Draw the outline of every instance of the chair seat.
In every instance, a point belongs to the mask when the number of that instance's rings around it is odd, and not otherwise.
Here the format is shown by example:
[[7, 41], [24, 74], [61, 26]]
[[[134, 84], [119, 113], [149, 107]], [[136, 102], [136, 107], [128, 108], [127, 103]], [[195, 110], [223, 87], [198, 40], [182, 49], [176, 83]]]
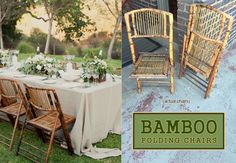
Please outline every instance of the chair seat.
[[[20, 108], [20, 103], [16, 103], [12, 104], [8, 106], [0, 108], [0, 112], [5, 112], [3, 113], [9, 114], [15, 116], [17, 116]], [[22, 105], [22, 109], [21, 110], [20, 115], [24, 115], [26, 113], [26, 109], [25, 109], [24, 105]]]
[[154, 53], [148, 52], [143, 52], [142, 54], [141, 52], [138, 60], [135, 65], [135, 69], [131, 75], [131, 77], [140, 78], [167, 78], [168, 74], [169, 65], [168, 54], [159, 54], [155, 52]]
[[[34, 119], [28, 121], [28, 125], [29, 124], [36, 127], [37, 128], [43, 129], [48, 131], [52, 131], [53, 129], [57, 114], [57, 112], [55, 111], [51, 111], [53, 112], [50, 112], [44, 115], [38, 117]], [[66, 115], [68, 114], [63, 114], [64, 118], [64, 121], [66, 124], [67, 125], [74, 122], [75, 120], [76, 119], [72, 116]], [[56, 130], [60, 129], [62, 127], [59, 119], [58, 118], [57, 127], [56, 125]]]

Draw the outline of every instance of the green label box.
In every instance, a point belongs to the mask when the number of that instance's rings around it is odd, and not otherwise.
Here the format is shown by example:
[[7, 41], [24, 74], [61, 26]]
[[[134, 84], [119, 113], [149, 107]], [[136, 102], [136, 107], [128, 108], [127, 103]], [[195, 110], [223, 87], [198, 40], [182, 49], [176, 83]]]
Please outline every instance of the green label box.
[[224, 113], [133, 113], [133, 149], [183, 149], [224, 149], [225, 143], [225, 118]]

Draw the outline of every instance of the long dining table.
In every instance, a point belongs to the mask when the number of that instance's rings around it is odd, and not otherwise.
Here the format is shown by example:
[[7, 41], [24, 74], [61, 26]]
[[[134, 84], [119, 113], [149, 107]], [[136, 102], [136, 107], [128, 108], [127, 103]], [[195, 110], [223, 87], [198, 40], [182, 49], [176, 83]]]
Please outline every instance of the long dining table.
[[93, 148], [93, 143], [99, 142], [106, 138], [109, 132], [120, 134], [121, 132], [121, 112], [122, 104], [121, 97], [122, 99], [121, 90], [121, 79], [116, 77], [114, 81], [108, 74], [106, 81], [101, 83], [93, 84], [85, 88], [83, 83], [78, 82], [70, 82], [66, 81], [61, 78], [55, 79], [54, 82], [47, 82], [43, 76], [31, 75], [23, 75], [22, 73], [15, 70], [5, 69], [0, 69], [0, 78], [9, 78], [18, 81], [21, 86], [23, 91], [26, 91], [22, 83], [26, 83], [32, 86], [48, 88], [52, 88], [55, 89], [62, 107], [62, 111], [65, 113], [76, 117], [76, 120], [70, 132], [70, 135], [75, 153], [79, 155], [83, 154]]

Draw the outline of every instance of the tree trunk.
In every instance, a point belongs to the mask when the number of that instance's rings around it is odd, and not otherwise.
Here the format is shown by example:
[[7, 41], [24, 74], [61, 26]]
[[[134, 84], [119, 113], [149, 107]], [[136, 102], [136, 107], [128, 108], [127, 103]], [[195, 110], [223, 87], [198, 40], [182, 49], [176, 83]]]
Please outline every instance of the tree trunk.
[[119, 27], [122, 19], [122, 14], [120, 14], [117, 19], [114, 29], [112, 38], [108, 49], [108, 54], [107, 55], [108, 59], [111, 59], [112, 52], [116, 37], [116, 36], [118, 32]]
[[3, 40], [2, 26], [2, 24], [0, 24], [0, 49], [3, 50], [4, 49]]
[[44, 54], [48, 54], [49, 52], [49, 48], [51, 36], [53, 21], [52, 17], [50, 20], [49, 18], [49, 27], [48, 31], [46, 44], [45, 47]]

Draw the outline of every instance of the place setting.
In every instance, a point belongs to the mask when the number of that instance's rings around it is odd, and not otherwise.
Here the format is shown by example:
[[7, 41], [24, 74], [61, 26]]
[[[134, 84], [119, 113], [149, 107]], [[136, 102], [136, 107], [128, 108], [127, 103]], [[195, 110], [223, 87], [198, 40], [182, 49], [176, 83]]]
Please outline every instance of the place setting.
[[[0, 70], [0, 74], [3, 73], [7, 73], [11, 71], [13, 78], [19, 79], [23, 79], [34, 80], [39, 82], [43, 84], [52, 85], [60, 85], [60, 87], [69, 89], [80, 88], [86, 88], [95, 87], [102, 83], [111, 78], [114, 83], [115, 79], [119, 79], [119, 77], [113, 74], [113, 73], [110, 69], [105, 61], [101, 59], [102, 53], [102, 49], [98, 54], [98, 55], [93, 58], [89, 58], [84, 57], [84, 62], [78, 64], [73, 62], [74, 56], [72, 55], [63, 55], [64, 61], [59, 60], [50, 57], [41, 53], [41, 54], [31, 56], [22, 61], [18, 62], [18, 58], [19, 52], [12, 52], [7, 50], [1, 52], [0, 60], [3, 66]], [[111, 77], [107, 77], [108, 74]]]

